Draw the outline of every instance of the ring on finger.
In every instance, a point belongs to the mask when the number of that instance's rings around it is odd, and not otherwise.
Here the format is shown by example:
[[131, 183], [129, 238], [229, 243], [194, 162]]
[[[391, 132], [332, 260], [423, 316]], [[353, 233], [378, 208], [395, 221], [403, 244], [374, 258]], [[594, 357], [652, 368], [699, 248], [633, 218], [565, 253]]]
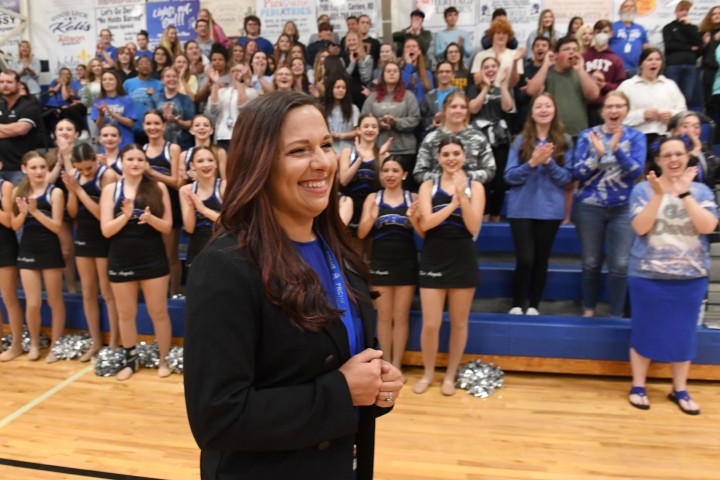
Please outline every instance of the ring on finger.
[[387, 402], [392, 402], [393, 398], [393, 396], [392, 392], [387, 392], [385, 400]]

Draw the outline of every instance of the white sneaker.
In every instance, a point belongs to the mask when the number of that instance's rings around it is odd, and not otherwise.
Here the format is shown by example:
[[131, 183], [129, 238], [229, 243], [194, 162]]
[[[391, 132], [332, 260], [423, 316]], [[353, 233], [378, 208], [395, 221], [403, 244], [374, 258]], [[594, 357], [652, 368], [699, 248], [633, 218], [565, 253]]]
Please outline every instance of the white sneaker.
[[523, 313], [521, 307], [514, 307], [509, 310], [511, 311], [507, 312], [511, 315], [522, 315]]
[[540, 314], [538, 310], [532, 307], [528, 308], [525, 314], [527, 315], [536, 316]]

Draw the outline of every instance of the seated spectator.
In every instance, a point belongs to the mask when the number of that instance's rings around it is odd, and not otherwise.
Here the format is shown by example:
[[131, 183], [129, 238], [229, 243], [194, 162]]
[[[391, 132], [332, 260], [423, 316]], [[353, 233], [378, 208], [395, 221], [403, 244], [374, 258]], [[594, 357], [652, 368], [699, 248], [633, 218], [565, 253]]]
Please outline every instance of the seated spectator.
[[396, 44], [397, 57], [401, 58], [405, 43], [408, 38], [412, 38], [416, 39], [422, 53], [424, 62], [426, 66], [431, 67], [433, 64], [429, 55], [429, 51], [432, 40], [432, 32], [423, 28], [423, 23], [425, 18], [425, 14], [422, 10], [416, 9], [410, 15], [411, 24], [408, 28], [393, 33], [393, 40]]
[[434, 54], [436, 61], [442, 60], [448, 46], [452, 43], [456, 43], [462, 51], [462, 61], [468, 60], [471, 54], [471, 37], [468, 31], [455, 28], [459, 17], [458, 8], [451, 6], [444, 10], [443, 16], [446, 24], [446, 29], [435, 34], [435, 41]]
[[607, 20], [600, 20], [593, 26], [594, 38], [593, 45], [582, 54], [586, 70], [598, 86], [601, 94], [595, 99], [588, 102], [588, 118], [590, 127], [604, 123], [600, 114], [605, 95], [609, 92], [617, 89], [620, 84], [626, 79], [623, 61], [608, 47], [609, 39], [612, 35], [612, 24]]
[[637, 15], [637, 5], [636, 0], [624, 0], [620, 8], [619, 14], [620, 20], [614, 22], [612, 27], [613, 35], [610, 40], [609, 46], [624, 62], [626, 74], [626, 78], [632, 78], [638, 73], [638, 69], [641, 62], [640, 57], [644, 50], [650, 47], [647, 32], [645, 28], [634, 22]]
[[690, 0], [681, 0], [675, 7], [675, 19], [663, 28], [662, 32], [666, 58], [665, 71], [666, 76], [677, 84], [684, 96], [687, 104], [694, 104], [695, 94], [697, 89], [698, 77], [697, 59], [703, 46], [703, 40], [697, 26], [690, 24], [689, 11], [693, 4]]
[[527, 93], [532, 97], [544, 91], [551, 93], [556, 100], [559, 114], [568, 134], [575, 137], [583, 130], [588, 127], [587, 102], [596, 99], [600, 94], [600, 89], [587, 72], [582, 58], [579, 54], [577, 41], [573, 38], [566, 37], [559, 40], [555, 48], [555, 56], [546, 55], [542, 66], [532, 79], [528, 81]]
[[[257, 44], [258, 50], [265, 52], [266, 56], [269, 57], [273, 55], [274, 48], [271, 42], [265, 38], [260, 36], [261, 30], [261, 21], [256, 15], [249, 15], [244, 18], [244, 27], [245, 35], [240, 37], [237, 41], [238, 44], [245, 46], [249, 40], [254, 40]], [[246, 48], [246, 54], [250, 55]]]

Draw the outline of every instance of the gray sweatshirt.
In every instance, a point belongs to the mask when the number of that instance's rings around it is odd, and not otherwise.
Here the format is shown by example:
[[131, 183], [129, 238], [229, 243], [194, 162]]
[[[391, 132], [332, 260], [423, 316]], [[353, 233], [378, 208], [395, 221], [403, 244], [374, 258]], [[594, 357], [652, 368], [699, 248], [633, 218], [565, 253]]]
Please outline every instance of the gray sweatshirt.
[[377, 92], [372, 92], [363, 105], [362, 113], [374, 113], [381, 121], [384, 115], [391, 115], [395, 120], [395, 124], [388, 130], [381, 128], [377, 144], [382, 145], [391, 135], [394, 140], [389, 150], [391, 154], [406, 155], [415, 155], [417, 147], [414, 131], [419, 125], [421, 118], [419, 105], [414, 94], [407, 90], [401, 102], [394, 102], [392, 92], [386, 95], [381, 103], [376, 100]]

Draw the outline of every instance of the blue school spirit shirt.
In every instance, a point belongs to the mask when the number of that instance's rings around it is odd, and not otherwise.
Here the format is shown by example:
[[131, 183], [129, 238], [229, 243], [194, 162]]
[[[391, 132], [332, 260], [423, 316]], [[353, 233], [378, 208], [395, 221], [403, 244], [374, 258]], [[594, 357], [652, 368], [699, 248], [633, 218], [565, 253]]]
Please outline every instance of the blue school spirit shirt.
[[[138, 77], [127, 79], [123, 84], [124, 88], [133, 101], [135, 108], [136, 120], [133, 126], [133, 131], [137, 133], [143, 133], [143, 119], [146, 112], [153, 107], [153, 102], [152, 95], [157, 92], [162, 91], [164, 88], [160, 80], [153, 78], [146, 80], [142, 80]], [[152, 93], [149, 92], [150, 88]]]
[[[122, 116], [136, 120], [135, 106], [133, 100], [128, 96], [120, 96], [114, 97], [98, 98], [92, 106], [91, 115], [91, 120], [96, 121], [99, 116], [99, 112], [97, 106], [103, 103], [107, 104], [113, 112], [115, 112]], [[125, 146], [134, 143], [134, 137], [132, 129], [116, 121], [109, 114], [104, 116], [105, 124], [113, 124], [117, 125], [121, 133], [121, 141], [118, 148], [121, 149]]]

